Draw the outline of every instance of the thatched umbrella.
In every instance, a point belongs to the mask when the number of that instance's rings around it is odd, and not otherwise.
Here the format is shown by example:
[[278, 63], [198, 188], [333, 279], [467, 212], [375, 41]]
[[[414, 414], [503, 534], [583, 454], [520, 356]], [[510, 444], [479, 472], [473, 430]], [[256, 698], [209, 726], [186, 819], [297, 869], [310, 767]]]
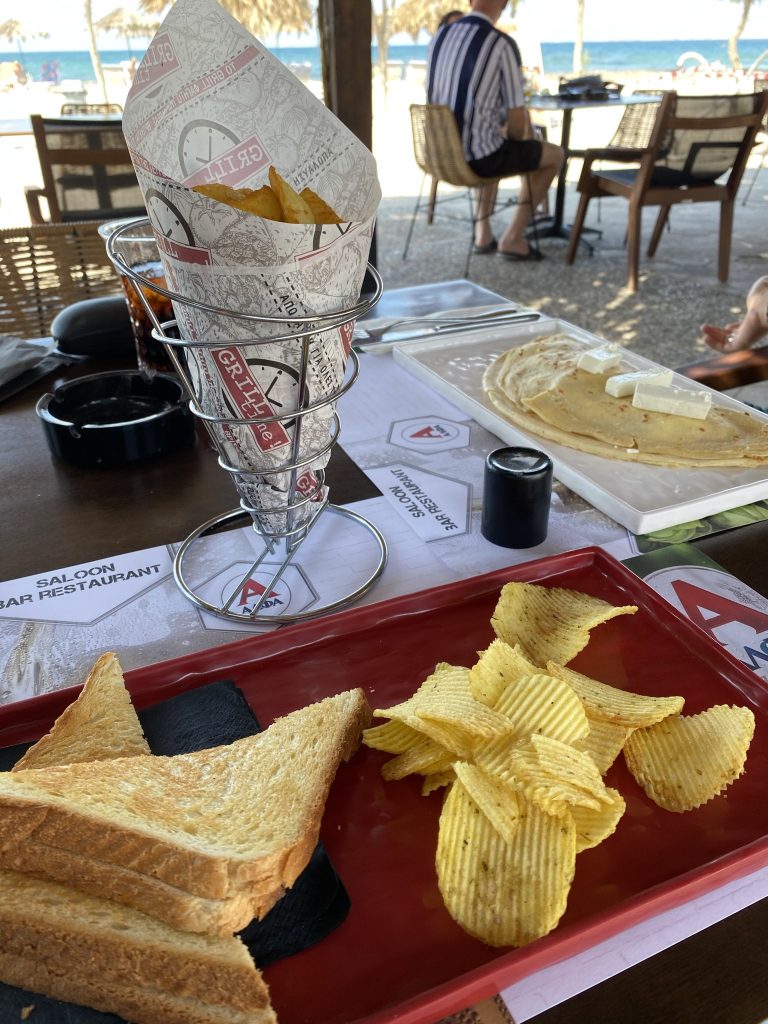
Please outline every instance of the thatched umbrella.
[[404, 0], [391, 13], [389, 26], [392, 33], [405, 33], [416, 39], [423, 28], [430, 34], [434, 33], [442, 17], [451, 10], [460, 10], [467, 14], [469, 10], [469, 3], [465, 0], [454, 2], [450, 0]]
[[[312, 0], [259, 0], [258, 5], [252, 0], [221, 0], [222, 6], [250, 32], [257, 37], [289, 31], [302, 32], [311, 29], [314, 25]], [[161, 14], [169, 5], [168, 0], [140, 0], [141, 9], [150, 14]]]
[[[390, 18], [390, 27], [393, 33], [405, 33], [416, 39], [422, 29], [431, 34], [435, 32], [442, 17], [450, 11], [456, 10], [469, 14], [470, 5], [468, 0], [459, 0], [455, 3], [450, 0], [403, 0], [393, 11]], [[506, 11], [513, 20], [516, 16], [517, 10], [522, 0], [512, 0]]]
[[95, 22], [94, 26], [98, 31], [122, 35], [125, 39], [127, 51], [131, 53], [130, 39], [150, 37], [154, 35], [160, 24], [159, 18], [147, 15], [135, 10], [120, 7], [115, 9]]
[[49, 33], [47, 32], [29, 28], [17, 19], [13, 18], [0, 23], [0, 39], [6, 40], [11, 44], [16, 43], [19, 53], [23, 52], [21, 44], [28, 38], [48, 38]]

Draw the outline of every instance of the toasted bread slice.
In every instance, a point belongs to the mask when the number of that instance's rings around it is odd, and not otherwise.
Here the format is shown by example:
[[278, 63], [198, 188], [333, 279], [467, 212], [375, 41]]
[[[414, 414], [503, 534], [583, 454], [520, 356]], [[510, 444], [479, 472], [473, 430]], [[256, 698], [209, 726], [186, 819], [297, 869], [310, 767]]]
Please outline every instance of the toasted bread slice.
[[115, 653], [106, 653], [96, 661], [78, 697], [57, 719], [49, 732], [28, 749], [12, 770], [15, 771], [149, 754], [150, 749], [144, 737], [142, 728], [124, 683], [122, 671]]
[[155, 988], [137, 988], [132, 985], [119, 985], [84, 976], [58, 973], [54, 966], [0, 952], [0, 978], [7, 983], [43, 995], [109, 1013], [115, 1013], [138, 1024], [212, 1024], [274, 1024], [276, 1017], [270, 1008], [237, 1012], [226, 1006], [214, 1006], [179, 997]]
[[106, 900], [88, 896], [64, 886], [9, 871], [0, 871], [0, 980], [48, 995], [123, 1015], [137, 1024], [217, 1024], [227, 1022], [247, 1024], [275, 1024], [276, 1018], [270, 1006], [268, 989], [243, 943], [237, 937], [215, 938], [176, 931], [148, 916]]
[[24, 841], [34, 841], [139, 871], [198, 896], [221, 900], [251, 887], [266, 889], [290, 886], [306, 864], [317, 841], [326, 797], [340, 761], [352, 754], [372, 713], [360, 689], [333, 696], [276, 720], [265, 732], [219, 747], [173, 757], [140, 756], [101, 762], [96, 773], [92, 765], [80, 764], [0, 775], [0, 849], [19, 848]]
[[286, 891], [283, 886], [245, 888], [225, 899], [210, 899], [194, 896], [161, 880], [131, 869], [33, 841], [24, 841], [21, 846], [0, 850], [0, 868], [20, 871], [41, 878], [65, 883], [85, 893], [96, 893], [147, 913], [174, 928], [184, 931], [225, 936], [241, 930], [255, 919], [262, 919]]

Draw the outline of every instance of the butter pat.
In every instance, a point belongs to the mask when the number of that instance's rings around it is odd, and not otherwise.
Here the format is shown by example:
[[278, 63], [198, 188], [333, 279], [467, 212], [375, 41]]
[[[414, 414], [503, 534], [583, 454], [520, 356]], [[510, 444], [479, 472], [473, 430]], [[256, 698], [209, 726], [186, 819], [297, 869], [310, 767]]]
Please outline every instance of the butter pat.
[[636, 386], [632, 403], [635, 408], [704, 420], [707, 416], [712, 404], [712, 394], [707, 391], [687, 389], [645, 381]]
[[578, 368], [594, 374], [602, 373], [619, 365], [621, 361], [621, 353], [615, 345], [606, 346], [587, 350], [580, 356], [577, 364]]
[[629, 396], [634, 394], [637, 385], [642, 382], [650, 382], [662, 385], [670, 385], [673, 378], [673, 370], [640, 370], [616, 375], [608, 378], [605, 384], [605, 392], [614, 397], [620, 398]]

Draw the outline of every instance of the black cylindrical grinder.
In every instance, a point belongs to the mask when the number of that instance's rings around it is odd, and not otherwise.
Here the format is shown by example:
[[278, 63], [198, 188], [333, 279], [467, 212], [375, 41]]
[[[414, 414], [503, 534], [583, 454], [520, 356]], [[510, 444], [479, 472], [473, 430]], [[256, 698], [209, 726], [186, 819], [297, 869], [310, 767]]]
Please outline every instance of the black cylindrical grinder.
[[552, 486], [553, 468], [551, 459], [539, 450], [522, 447], [505, 447], [488, 454], [485, 465], [481, 528], [482, 535], [496, 545], [512, 548], [529, 548], [543, 543], [547, 535]]

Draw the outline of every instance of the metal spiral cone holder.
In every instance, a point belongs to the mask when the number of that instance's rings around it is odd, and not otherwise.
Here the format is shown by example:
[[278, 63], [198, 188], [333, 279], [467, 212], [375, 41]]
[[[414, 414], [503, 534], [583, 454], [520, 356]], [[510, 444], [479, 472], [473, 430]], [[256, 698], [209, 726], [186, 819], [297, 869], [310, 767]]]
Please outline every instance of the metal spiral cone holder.
[[[387, 545], [379, 530], [358, 513], [330, 503], [325, 482], [325, 471], [312, 465], [330, 455], [341, 430], [335, 403], [350, 389], [359, 373], [358, 355], [351, 349], [342, 383], [331, 393], [311, 402], [307, 384], [312, 348], [321, 333], [346, 325], [371, 309], [382, 294], [382, 280], [370, 263], [368, 269], [376, 286], [374, 292], [354, 305], [329, 313], [281, 318], [237, 312], [190, 299], [149, 280], [130, 266], [118, 249], [123, 234], [146, 225], [148, 241], [154, 242], [149, 219], [128, 222], [117, 228], [107, 240], [107, 253], [117, 272], [129, 280], [153, 327], [153, 338], [162, 342], [185, 390], [190, 411], [203, 423], [217, 452], [220, 467], [229, 474], [240, 497], [239, 508], [217, 516], [198, 527], [182, 543], [175, 556], [173, 570], [176, 583], [187, 598], [201, 609], [234, 622], [292, 623], [348, 606], [370, 590], [383, 572], [387, 561]], [[245, 419], [210, 415], [203, 410], [197, 396], [185, 352], [194, 349], [248, 348], [252, 352], [258, 345], [273, 346], [287, 341], [300, 347], [298, 403], [283, 413]], [[267, 614], [264, 608], [270, 594], [323, 514], [336, 516], [345, 531], [353, 527], [369, 533], [375, 545], [375, 567], [356, 587], [331, 601], [297, 613]], [[217, 606], [204, 598], [187, 578], [189, 550], [201, 539], [250, 521], [263, 546], [260, 554]], [[159, 321], [144, 291], [156, 292], [178, 303], [214, 317], [220, 316], [253, 325], [254, 336], [244, 340], [191, 341], [180, 337], [176, 320]], [[234, 465], [219, 436], [230, 428], [273, 428], [279, 423], [291, 437], [289, 457], [277, 466], [273, 463]], [[285, 499], [272, 508], [256, 507], [249, 498], [249, 483], [264, 481], [290, 474]], [[269, 580], [247, 616], [232, 609], [239, 595], [258, 570]], [[303, 428], [307, 417], [329, 408], [327, 437], [308, 451]], [[309, 492], [298, 484], [301, 473], [310, 467], [315, 484]], [[278, 332], [259, 339], [259, 326]]]

